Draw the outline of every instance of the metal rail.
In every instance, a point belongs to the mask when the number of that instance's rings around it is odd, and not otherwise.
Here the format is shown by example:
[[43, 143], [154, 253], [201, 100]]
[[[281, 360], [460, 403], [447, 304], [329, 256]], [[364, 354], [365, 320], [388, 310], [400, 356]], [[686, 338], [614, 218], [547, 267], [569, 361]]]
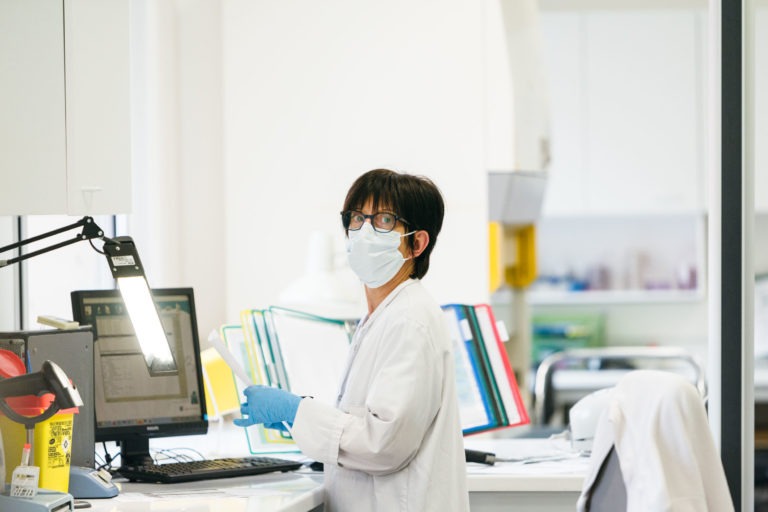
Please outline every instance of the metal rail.
[[695, 376], [695, 385], [702, 397], [706, 397], [706, 380], [701, 366], [696, 357], [684, 349], [672, 347], [606, 347], [596, 348], [567, 349], [553, 354], [545, 358], [540, 364], [536, 372], [534, 388], [534, 399], [535, 419], [538, 424], [543, 425], [547, 424], [554, 410], [554, 401], [552, 386], [553, 375], [559, 369], [558, 364], [564, 362], [584, 362], [594, 360], [606, 361], [611, 360], [629, 360], [644, 359], [662, 361], [679, 361], [687, 364], [693, 369]]

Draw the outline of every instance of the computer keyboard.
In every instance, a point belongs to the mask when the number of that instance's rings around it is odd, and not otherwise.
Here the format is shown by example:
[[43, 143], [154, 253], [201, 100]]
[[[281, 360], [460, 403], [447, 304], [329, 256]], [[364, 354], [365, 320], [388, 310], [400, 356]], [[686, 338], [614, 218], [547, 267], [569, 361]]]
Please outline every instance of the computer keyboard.
[[301, 462], [270, 457], [254, 456], [235, 458], [223, 458], [186, 462], [174, 462], [154, 465], [134, 466], [122, 466], [116, 472], [131, 481], [174, 483], [260, 474], [278, 471], [289, 471], [297, 469], [303, 466]]

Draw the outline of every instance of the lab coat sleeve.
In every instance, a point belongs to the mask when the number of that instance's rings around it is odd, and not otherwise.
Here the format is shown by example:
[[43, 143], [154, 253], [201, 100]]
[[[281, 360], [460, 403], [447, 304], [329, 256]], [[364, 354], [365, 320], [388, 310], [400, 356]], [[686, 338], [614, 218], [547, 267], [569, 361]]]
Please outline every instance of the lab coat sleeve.
[[315, 460], [325, 463], [336, 463], [341, 435], [345, 427], [351, 420], [351, 416], [329, 405], [310, 398], [303, 398], [300, 403], [291, 432], [292, 437], [305, 455]]
[[[301, 402], [294, 427], [294, 438], [302, 450], [311, 457], [347, 468], [382, 475], [398, 471], [410, 462], [417, 452], [440, 407], [443, 389], [444, 357], [450, 357], [450, 352], [437, 350], [428, 325], [406, 316], [387, 326], [386, 341], [377, 357], [376, 368], [370, 368], [375, 374], [364, 404], [345, 411], [329, 410], [321, 404]], [[327, 436], [325, 442], [320, 442], [319, 436]]]

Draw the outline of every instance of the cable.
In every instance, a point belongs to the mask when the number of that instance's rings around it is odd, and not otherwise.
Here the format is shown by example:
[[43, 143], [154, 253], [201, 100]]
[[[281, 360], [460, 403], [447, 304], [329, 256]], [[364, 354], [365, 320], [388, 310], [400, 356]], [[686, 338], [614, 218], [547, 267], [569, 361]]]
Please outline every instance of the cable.
[[107, 449], [106, 442], [102, 441], [103, 448], [104, 452], [104, 457], [105, 463], [96, 468], [98, 470], [106, 468], [108, 471], [112, 471], [112, 463], [116, 457], [110, 454]]
[[[182, 448], [160, 449], [153, 451], [158, 456], [161, 456], [165, 457], [161, 459], [158, 457], [158, 460], [171, 460], [179, 462], [192, 462], [202, 460], [206, 460], [206, 457], [196, 450], [188, 447], [180, 447]], [[196, 457], [183, 453], [185, 451], [192, 452]]]
[[[206, 458], [202, 453], [195, 449], [190, 447], [181, 447], [179, 448], [175, 448], [175, 450], [185, 450], [191, 452], [196, 455], [199, 459], [200, 460], [206, 460]], [[191, 460], [195, 460], [193, 459], [190, 457]]]
[[88, 239], [88, 241], [92, 248], [98, 253], [103, 255], [107, 254], [105, 252], [99, 249], [93, 244], [93, 240], [92, 239]]

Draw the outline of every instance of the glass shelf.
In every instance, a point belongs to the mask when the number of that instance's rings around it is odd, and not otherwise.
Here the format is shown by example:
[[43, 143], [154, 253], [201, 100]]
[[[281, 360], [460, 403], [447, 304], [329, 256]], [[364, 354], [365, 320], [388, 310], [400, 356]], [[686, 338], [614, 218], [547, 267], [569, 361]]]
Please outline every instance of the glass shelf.
[[565, 291], [533, 290], [527, 293], [527, 300], [529, 304], [536, 305], [583, 304], [612, 304], [623, 303], [630, 304], [653, 303], [661, 303], [666, 302], [671, 303], [690, 302], [703, 300], [705, 295], [703, 289], [687, 290], [666, 289], [668, 290], [605, 290], [583, 291]]

